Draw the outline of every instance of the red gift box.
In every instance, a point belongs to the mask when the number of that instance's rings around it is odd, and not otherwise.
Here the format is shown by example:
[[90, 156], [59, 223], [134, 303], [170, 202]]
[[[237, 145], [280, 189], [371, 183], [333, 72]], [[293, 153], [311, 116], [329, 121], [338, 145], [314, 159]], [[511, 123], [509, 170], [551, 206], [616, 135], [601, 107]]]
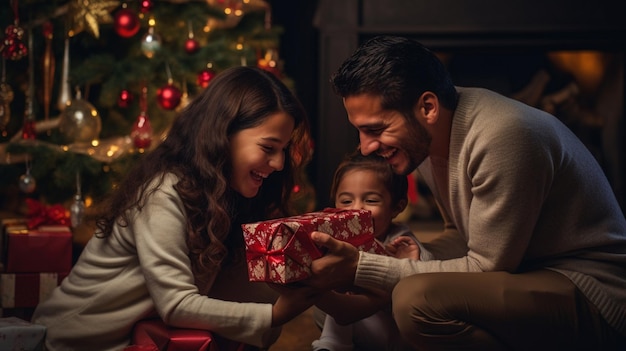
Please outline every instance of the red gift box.
[[69, 227], [60, 225], [48, 225], [32, 230], [17, 226], [13, 227], [8, 227], [4, 242], [6, 253], [5, 257], [6, 261], [5, 267], [7, 273], [28, 273], [51, 272], [61, 273], [70, 271], [72, 260], [72, 235]]
[[197, 329], [189, 329], [177, 328], [165, 325], [159, 318], [139, 321], [134, 328], [132, 338], [132, 344], [124, 349], [124, 351], [251, 351], [259, 349], [252, 346], [214, 336], [210, 331]]
[[0, 271], [4, 271], [4, 264], [6, 261], [6, 246], [5, 239], [6, 241], [7, 232], [9, 228], [14, 228], [20, 230], [27, 230], [27, 219], [23, 218], [5, 218], [0, 220], [1, 229], [0, 236]]
[[310, 232], [319, 231], [327, 233], [340, 240], [348, 242], [363, 251], [386, 254], [384, 247], [373, 236], [373, 224], [371, 213], [366, 210], [347, 210], [328, 208], [321, 211], [313, 212], [301, 215], [247, 224], [242, 225], [246, 247], [247, 264], [250, 281], [261, 281], [279, 283], [286, 283], [305, 279], [311, 275], [310, 266], [313, 261], [324, 254], [310, 238]]
[[19, 273], [15, 274], [7, 273], [2, 273], [0, 276], [0, 308], [16, 308], [35, 307], [41, 302], [45, 301], [53, 291], [67, 275], [67, 273]]

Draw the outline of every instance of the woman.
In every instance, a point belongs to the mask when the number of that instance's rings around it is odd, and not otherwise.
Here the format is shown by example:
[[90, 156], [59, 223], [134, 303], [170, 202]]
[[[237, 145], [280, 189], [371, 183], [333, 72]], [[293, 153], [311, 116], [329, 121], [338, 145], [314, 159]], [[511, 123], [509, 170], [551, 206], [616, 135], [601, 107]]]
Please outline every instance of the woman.
[[48, 350], [120, 350], [129, 344], [133, 325], [141, 319], [159, 317], [169, 326], [209, 330], [226, 338], [259, 347], [269, 347], [280, 334], [280, 326], [311, 306], [313, 296], [305, 289], [273, 289], [265, 284], [248, 282], [243, 241], [240, 224], [288, 214], [288, 200], [297, 170], [310, 159], [308, 122], [300, 103], [283, 83], [271, 74], [257, 68], [235, 67], [224, 71], [214, 78], [209, 86], [183, 110], [174, 122], [166, 140], [144, 157], [126, 177], [106, 204], [98, 220], [95, 235], [88, 243], [70, 274], [46, 301], [39, 305], [34, 314], [33, 322], [47, 326], [46, 346]]

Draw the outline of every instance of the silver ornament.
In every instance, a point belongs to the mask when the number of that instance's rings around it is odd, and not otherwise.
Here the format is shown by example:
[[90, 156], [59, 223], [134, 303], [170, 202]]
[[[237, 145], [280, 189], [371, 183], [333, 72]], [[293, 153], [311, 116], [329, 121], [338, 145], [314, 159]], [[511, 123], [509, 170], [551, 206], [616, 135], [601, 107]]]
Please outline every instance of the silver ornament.
[[161, 39], [159, 35], [155, 31], [153, 26], [150, 26], [146, 34], [142, 37], [141, 42], [141, 50], [144, 55], [148, 58], [152, 58], [161, 48]]
[[85, 208], [85, 203], [82, 198], [81, 194], [80, 185], [80, 176], [78, 172], [76, 176], [76, 181], [77, 191], [74, 196], [74, 200], [70, 207], [70, 216], [71, 226], [74, 228], [81, 224], [84, 216]]
[[60, 111], [64, 110], [71, 99], [71, 95], [69, 83], [69, 68], [70, 70], [69, 45], [70, 45], [69, 38], [66, 38], [65, 41], [61, 75], [60, 82], [60, 86], [58, 96], [58, 102], [57, 107]]
[[19, 181], [19, 186], [20, 190], [24, 193], [29, 194], [35, 191], [36, 187], [36, 180], [28, 171], [27, 173], [20, 176]]
[[36, 179], [32, 176], [30, 172], [31, 168], [31, 164], [29, 158], [26, 158], [25, 164], [26, 168], [26, 173], [20, 176], [18, 185], [20, 189], [23, 193], [29, 194], [35, 191], [36, 187]]
[[80, 194], [76, 194], [74, 197], [74, 202], [70, 206], [70, 218], [72, 227], [76, 227], [81, 224], [84, 216], [85, 208], [85, 203], [82, 198]]

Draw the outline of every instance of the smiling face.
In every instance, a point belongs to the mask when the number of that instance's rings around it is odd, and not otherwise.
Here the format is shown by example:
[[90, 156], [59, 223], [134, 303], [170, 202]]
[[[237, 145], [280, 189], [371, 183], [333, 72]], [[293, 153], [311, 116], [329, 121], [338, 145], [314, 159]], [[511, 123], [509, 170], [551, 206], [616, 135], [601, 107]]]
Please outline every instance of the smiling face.
[[335, 207], [346, 209], [362, 209], [371, 211], [374, 224], [374, 236], [380, 240], [384, 240], [391, 222], [402, 210], [404, 206], [397, 204], [393, 204], [392, 197], [384, 182], [377, 173], [376, 171], [368, 169], [353, 169], [346, 172], [338, 183], [337, 192], [335, 198]]
[[408, 174], [416, 168], [428, 156], [430, 144], [432, 138], [426, 129], [414, 118], [408, 120], [400, 112], [391, 110], [383, 110], [380, 97], [366, 94], [345, 97], [344, 106], [347, 112], [350, 123], [359, 130], [360, 148], [363, 155], [375, 153], [385, 158], [396, 174]]
[[272, 172], [282, 170], [285, 162], [285, 151], [290, 140], [294, 127], [294, 121], [292, 117], [282, 111], [268, 116], [259, 126], [241, 130], [233, 134], [230, 139], [230, 150], [232, 158], [232, 171], [230, 181], [230, 186], [244, 197], [249, 198], [256, 196], [263, 182]]

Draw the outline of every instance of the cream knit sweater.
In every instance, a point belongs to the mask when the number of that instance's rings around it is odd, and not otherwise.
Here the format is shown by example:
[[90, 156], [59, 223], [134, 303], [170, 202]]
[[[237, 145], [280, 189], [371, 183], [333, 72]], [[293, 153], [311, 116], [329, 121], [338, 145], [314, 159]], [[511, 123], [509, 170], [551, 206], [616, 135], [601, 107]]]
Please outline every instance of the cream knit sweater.
[[[513, 100], [480, 88], [459, 88], [460, 101], [453, 118], [448, 165], [448, 192], [449, 206], [442, 206], [446, 229], [431, 251], [439, 260], [423, 261], [402, 260], [361, 253], [355, 281], [356, 285], [392, 289], [401, 278], [417, 273], [444, 272], [520, 271], [545, 267], [566, 275], [598, 308], [609, 324], [626, 336], [626, 221], [602, 170], [592, 155], [565, 125], [552, 116]], [[430, 187], [437, 193], [431, 174], [430, 163], [428, 159], [418, 169]], [[445, 205], [440, 196], [438, 202]]]
[[33, 322], [47, 326], [46, 346], [48, 350], [112, 350], [119, 351], [129, 344], [132, 327], [141, 318], [160, 316], [167, 324], [178, 327], [210, 330], [227, 338], [259, 346], [268, 346], [277, 339], [281, 329], [270, 328], [272, 303], [277, 295], [265, 283], [249, 283], [245, 263], [236, 267], [227, 267], [214, 278], [207, 296], [201, 295], [194, 281], [184, 237], [185, 215], [181, 201], [173, 187], [178, 179], [172, 175], [167, 175], [159, 190], [150, 196], [144, 208], [134, 214], [128, 227], [115, 226], [111, 236], [105, 239], [91, 238], [70, 274], [45, 302], [39, 305], [34, 314]]

